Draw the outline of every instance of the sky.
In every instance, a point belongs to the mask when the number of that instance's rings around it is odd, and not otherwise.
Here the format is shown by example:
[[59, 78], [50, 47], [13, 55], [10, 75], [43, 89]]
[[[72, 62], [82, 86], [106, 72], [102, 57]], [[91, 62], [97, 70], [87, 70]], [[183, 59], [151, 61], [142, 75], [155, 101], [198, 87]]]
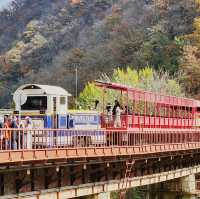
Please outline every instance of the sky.
[[10, 2], [13, 0], [0, 0], [0, 10], [6, 7], [9, 3]]

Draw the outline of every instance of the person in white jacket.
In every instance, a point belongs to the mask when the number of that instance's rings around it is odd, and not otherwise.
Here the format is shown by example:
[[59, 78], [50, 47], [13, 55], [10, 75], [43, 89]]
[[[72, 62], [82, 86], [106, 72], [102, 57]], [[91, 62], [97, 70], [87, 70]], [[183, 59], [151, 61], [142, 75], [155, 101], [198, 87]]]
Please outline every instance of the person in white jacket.
[[121, 126], [121, 114], [123, 110], [122, 110], [120, 105], [119, 104], [116, 106], [115, 115], [114, 128], [120, 128]]
[[25, 119], [25, 126], [24, 124], [25, 128], [25, 132], [24, 135], [26, 139], [24, 140], [25, 148], [30, 149], [32, 148], [32, 131], [31, 131], [33, 128], [33, 124], [31, 118], [27, 116]]

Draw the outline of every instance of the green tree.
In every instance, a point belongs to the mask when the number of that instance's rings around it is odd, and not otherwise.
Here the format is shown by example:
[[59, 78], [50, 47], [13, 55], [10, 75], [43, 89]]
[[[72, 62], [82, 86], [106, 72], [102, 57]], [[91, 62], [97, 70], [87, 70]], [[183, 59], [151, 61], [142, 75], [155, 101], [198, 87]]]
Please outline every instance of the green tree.
[[114, 70], [114, 72], [111, 78], [111, 81], [114, 82], [119, 83], [130, 86], [135, 86], [136, 88], [139, 82], [139, 76], [137, 71], [136, 70], [132, 70], [131, 67], [127, 67], [126, 71], [119, 68]]
[[163, 70], [167, 71], [171, 74], [172, 74], [178, 70], [179, 66], [179, 57], [181, 54], [181, 49], [179, 45], [177, 43], [175, 39], [170, 38], [168, 34], [167, 34], [162, 26], [158, 24], [150, 29], [149, 34], [142, 48], [142, 54], [143, 58], [148, 64], [153, 65], [156, 70]]
[[106, 29], [109, 31], [113, 31], [117, 30], [120, 25], [122, 22], [122, 8], [121, 8], [117, 6], [113, 6], [112, 8], [112, 12], [107, 18], [106, 16], [105, 26], [106, 24]]
[[[131, 198], [136, 199], [140, 199], [144, 198], [144, 193], [142, 191], [141, 192], [139, 188], [130, 188], [132, 189], [128, 189], [126, 195], [126, 197], [124, 198], [129, 199], [133, 199]], [[120, 198], [120, 194], [118, 190], [117, 192], [111, 192], [111, 199], [118, 199]]]
[[[150, 67], [147, 67], [138, 71], [135, 70], [130, 67], [128, 67], [124, 70], [119, 68], [115, 70], [114, 71], [112, 76], [110, 77], [104, 74], [101, 76], [101, 80], [103, 81], [119, 83], [125, 85], [132, 87], [150, 91], [157, 92], [164, 95], [168, 94], [169, 95], [182, 96], [184, 95], [182, 91], [182, 89], [179, 83], [176, 79], [172, 79], [167, 72], [162, 73], [162, 72], [159, 73], [155, 71]], [[101, 89], [96, 87], [94, 83], [88, 83], [80, 94], [78, 100], [80, 107], [86, 109], [90, 107], [90, 108], [94, 106], [94, 101], [97, 100], [101, 101], [103, 93]], [[114, 99], [118, 98], [119, 93], [112, 91], [108, 90], [105, 96], [106, 97], [106, 101], [112, 102], [115, 100]], [[102, 104], [99, 105], [102, 107]]]
[[94, 84], [95, 83], [88, 83], [85, 87], [83, 91], [80, 93], [79, 98], [79, 106], [80, 104], [79, 108], [89, 109], [87, 108], [93, 108], [95, 100], [99, 100], [100, 101], [102, 97], [102, 93], [103, 94], [101, 89], [96, 87]]

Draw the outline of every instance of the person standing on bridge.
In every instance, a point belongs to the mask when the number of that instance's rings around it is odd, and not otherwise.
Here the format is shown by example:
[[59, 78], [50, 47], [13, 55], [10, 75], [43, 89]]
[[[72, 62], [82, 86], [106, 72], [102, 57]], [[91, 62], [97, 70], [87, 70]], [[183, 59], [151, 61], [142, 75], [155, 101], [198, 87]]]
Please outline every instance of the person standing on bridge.
[[105, 117], [106, 121], [106, 123], [108, 126], [109, 128], [111, 125], [113, 120], [112, 113], [112, 106], [109, 102], [106, 107], [107, 112], [107, 116]]
[[121, 126], [121, 117], [122, 109], [120, 103], [116, 100], [115, 99], [115, 104], [113, 110], [113, 115], [115, 116], [114, 127], [115, 128], [120, 128]]
[[33, 126], [31, 118], [27, 116], [25, 119], [25, 126], [24, 141], [25, 146], [27, 149], [31, 149], [32, 147], [32, 133], [31, 128], [32, 130]]
[[4, 119], [4, 127], [6, 130], [4, 132], [4, 145], [6, 146], [4, 146], [6, 150], [11, 149], [11, 133], [12, 133], [10, 129], [12, 124], [11, 118], [10, 118], [7, 116], [5, 116]]
[[0, 149], [4, 148], [3, 147], [3, 138], [4, 138], [3, 134], [3, 130], [2, 129], [4, 125], [3, 124], [3, 119], [4, 118], [0, 117]]
[[21, 119], [20, 121], [18, 116], [16, 123], [17, 123], [17, 128], [19, 129], [18, 132], [17, 143], [18, 149], [23, 149], [24, 146], [25, 148], [24, 139], [24, 132], [25, 126], [24, 128], [24, 123]]
[[99, 108], [100, 104], [99, 100], [95, 100], [95, 104], [94, 109], [95, 111], [99, 111]]
[[17, 149], [17, 144], [18, 146], [17, 142], [18, 144], [18, 134], [17, 127], [18, 129], [17, 121], [17, 117], [13, 115], [11, 117], [10, 115], [11, 121], [11, 128], [13, 128], [11, 135], [11, 143], [12, 149]]
[[0, 117], [0, 129], [3, 128], [3, 119], [4, 118]]

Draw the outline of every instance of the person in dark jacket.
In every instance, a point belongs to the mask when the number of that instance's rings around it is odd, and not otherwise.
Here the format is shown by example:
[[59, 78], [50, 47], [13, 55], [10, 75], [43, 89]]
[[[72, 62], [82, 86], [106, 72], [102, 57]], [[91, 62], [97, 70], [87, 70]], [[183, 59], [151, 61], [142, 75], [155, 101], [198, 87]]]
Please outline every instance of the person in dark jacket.
[[117, 107], [120, 107], [121, 109], [121, 106], [118, 100], [115, 100], [114, 106], [112, 112], [114, 116], [116, 115], [116, 111]]
[[95, 105], [94, 110], [97, 110], [99, 105], [99, 100], [95, 100]]
[[0, 118], [0, 149], [4, 148], [3, 147], [3, 138], [4, 138], [3, 134], [3, 130], [1, 130], [4, 126], [4, 119], [2, 118]]
[[[19, 138], [18, 131], [17, 130], [13, 130], [12, 132], [11, 139], [12, 145], [12, 149], [17, 149], [18, 147], [18, 136]], [[11, 128], [16, 129], [18, 128], [17, 119], [18, 118], [12, 115], [11, 118], [12, 118], [11, 123]]]
[[3, 120], [4, 119], [0, 118], [0, 128], [3, 128], [4, 124], [3, 126]]

